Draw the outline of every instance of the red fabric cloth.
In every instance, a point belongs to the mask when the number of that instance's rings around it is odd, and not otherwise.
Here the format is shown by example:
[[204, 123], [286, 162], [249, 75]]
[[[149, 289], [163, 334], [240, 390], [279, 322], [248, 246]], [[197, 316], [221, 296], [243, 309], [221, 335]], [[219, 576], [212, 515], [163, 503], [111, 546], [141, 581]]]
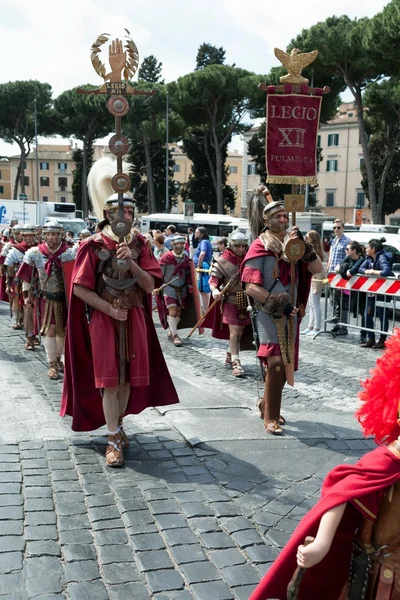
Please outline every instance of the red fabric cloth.
[[9, 302], [9, 297], [6, 291], [6, 275], [4, 274], [0, 276], [0, 301]]
[[[70, 297], [65, 349], [65, 372], [60, 414], [73, 416], [72, 429], [76, 431], [86, 431], [96, 429], [105, 424], [100, 391], [97, 386], [103, 387], [118, 386], [118, 358], [116, 354], [115, 329], [119, 326], [115, 321], [103, 313], [93, 310], [89, 326], [87, 322], [84, 303], [72, 293]], [[143, 294], [144, 308], [130, 308], [127, 324], [130, 356], [134, 353], [135, 357], [130, 359], [129, 370], [131, 391], [126, 414], [138, 414], [147, 407], [172, 404], [179, 402], [178, 397], [163, 356], [152, 319], [151, 296]], [[95, 291], [96, 285], [96, 270], [98, 259], [94, 246], [115, 250], [116, 243], [102, 234], [80, 245], [76, 259], [73, 274], [73, 283]], [[141, 246], [138, 263], [144, 270], [155, 278], [157, 286], [161, 285], [161, 270], [143, 236], [138, 236]]]
[[190, 261], [189, 257], [185, 254], [183, 254], [183, 261], [178, 262], [172, 251], [167, 252], [169, 253], [164, 254], [161, 258], [159, 262], [160, 266], [173, 265], [175, 266], [171, 279], [176, 276], [184, 276], [188, 269], [190, 265]]
[[26, 242], [24, 241], [21, 242], [16, 244], [13, 244], [13, 248], [15, 248], [21, 252], [24, 253], [32, 246], [27, 246]]
[[297, 565], [296, 554], [298, 546], [303, 544], [306, 536], [315, 536], [322, 516], [329, 510], [344, 503], [348, 503], [327, 556], [317, 565], [307, 570], [300, 586], [299, 600], [337, 600], [347, 580], [351, 554], [351, 545], [354, 534], [361, 521], [362, 516], [372, 520], [377, 514], [384, 491], [400, 479], [400, 461], [385, 447], [379, 447], [363, 456], [355, 465], [341, 465], [332, 470], [327, 476], [323, 484], [321, 498], [318, 502], [301, 521], [285, 547], [268, 572], [251, 595], [249, 600], [267, 600], [271, 599], [286, 600], [287, 586], [292, 577]]
[[62, 263], [59, 257], [64, 252], [69, 248], [68, 244], [64, 241], [56, 252], [52, 253], [49, 249], [46, 243], [43, 243], [38, 246], [39, 251], [47, 258], [44, 265], [45, 270], [48, 276], [52, 275], [51, 274], [52, 264], [53, 264], [58, 268], [62, 269]]
[[32, 280], [33, 267], [24, 262], [22, 262], [17, 273], [16, 277], [23, 280], [24, 281], [30, 283]]

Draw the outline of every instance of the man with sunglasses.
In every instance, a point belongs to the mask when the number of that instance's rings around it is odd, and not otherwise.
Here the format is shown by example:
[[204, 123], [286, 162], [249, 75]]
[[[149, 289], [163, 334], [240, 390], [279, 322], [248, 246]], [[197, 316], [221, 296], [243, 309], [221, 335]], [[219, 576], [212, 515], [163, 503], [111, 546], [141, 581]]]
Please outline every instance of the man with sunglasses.
[[[327, 265], [327, 272], [336, 272], [336, 267], [342, 263], [346, 257], [346, 246], [351, 243], [351, 239], [344, 235], [344, 223], [339, 219], [334, 220], [333, 228], [335, 235], [335, 237], [332, 242]], [[340, 308], [341, 292], [338, 290], [333, 290], [333, 317], [327, 321], [334, 324], [334, 326], [331, 330], [331, 332], [337, 335], [345, 335], [349, 332], [346, 327], [336, 325], [340, 320]]]

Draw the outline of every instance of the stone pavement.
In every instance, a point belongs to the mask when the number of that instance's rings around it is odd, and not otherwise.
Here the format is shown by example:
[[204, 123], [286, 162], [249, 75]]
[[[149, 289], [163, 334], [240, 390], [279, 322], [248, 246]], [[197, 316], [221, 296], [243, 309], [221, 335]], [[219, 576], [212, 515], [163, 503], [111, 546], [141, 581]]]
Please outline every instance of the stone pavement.
[[9, 599], [134, 600], [246, 600], [301, 518], [316, 501], [325, 472], [340, 462], [353, 461], [374, 445], [363, 440], [353, 415], [359, 379], [365, 377], [379, 353], [359, 349], [354, 336], [332, 340], [328, 335], [302, 341], [302, 359], [295, 389], [285, 391], [284, 414], [289, 421], [283, 438], [267, 437], [255, 408], [258, 368], [251, 352], [243, 355], [247, 378], [234, 379], [224, 364], [225, 343], [197, 336], [181, 348], [175, 348], [160, 329], [160, 338], [182, 402], [178, 405], [149, 410], [126, 421], [131, 442], [124, 470], [106, 469], [103, 457], [106, 440], [101, 430], [88, 434], [76, 434], [69, 429], [70, 420], [58, 418], [61, 384], [47, 380], [43, 347], [31, 353], [24, 351], [22, 334], [12, 331], [7, 306], [0, 303], [0, 445], [0, 596]]

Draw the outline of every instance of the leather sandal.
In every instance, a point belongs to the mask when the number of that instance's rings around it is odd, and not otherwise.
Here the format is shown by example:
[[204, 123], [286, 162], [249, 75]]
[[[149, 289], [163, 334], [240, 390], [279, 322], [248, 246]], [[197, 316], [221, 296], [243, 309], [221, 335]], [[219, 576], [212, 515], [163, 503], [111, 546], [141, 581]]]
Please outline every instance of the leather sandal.
[[182, 346], [182, 343], [178, 335], [176, 334], [172, 336], [172, 340], [175, 346], [179, 347]]
[[129, 439], [123, 427], [123, 415], [119, 417], [118, 425], [122, 448], [125, 449], [129, 447]]
[[38, 346], [40, 346], [40, 342], [37, 336], [35, 335], [33, 336], [32, 337], [32, 341], [35, 347]]
[[108, 443], [105, 455], [106, 461], [106, 465], [110, 467], [121, 467], [124, 463], [122, 444], [120, 433], [116, 433], [108, 436]]
[[[260, 418], [263, 419], [264, 419], [264, 407], [265, 405], [264, 400], [263, 398], [259, 398], [257, 404], [257, 408], [259, 409], [260, 413]], [[286, 424], [286, 420], [281, 414], [278, 419], [279, 425], [284, 425]]]
[[267, 432], [273, 435], [281, 435], [283, 432], [282, 428], [280, 427], [279, 420], [275, 419], [269, 421], [263, 424]]
[[51, 380], [57, 380], [59, 379], [58, 366], [57, 361], [54, 361], [50, 363], [49, 362], [48, 378]]
[[232, 361], [232, 372], [233, 376], [238, 377], [244, 375], [244, 370], [242, 366], [241, 365], [240, 360], [236, 360]]
[[56, 359], [58, 370], [59, 372], [63, 373], [64, 371], [64, 365], [62, 361], [61, 357], [57, 357]]
[[30, 351], [35, 349], [36, 346], [32, 337], [28, 337], [26, 342], [24, 346], [26, 350]]
[[23, 325], [20, 323], [16, 323], [12, 326], [13, 330], [21, 330], [23, 329]]
[[230, 352], [228, 352], [226, 353], [225, 364], [230, 365], [232, 364], [232, 356]]

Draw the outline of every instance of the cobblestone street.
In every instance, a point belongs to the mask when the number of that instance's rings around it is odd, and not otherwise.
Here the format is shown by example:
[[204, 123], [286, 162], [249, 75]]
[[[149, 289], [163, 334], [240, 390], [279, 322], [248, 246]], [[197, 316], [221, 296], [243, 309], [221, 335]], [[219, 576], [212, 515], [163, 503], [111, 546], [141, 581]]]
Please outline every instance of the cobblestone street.
[[125, 452], [126, 468], [111, 470], [104, 466], [105, 437], [102, 430], [80, 435], [70, 430], [70, 420], [58, 417], [62, 383], [48, 380], [43, 346], [34, 352], [24, 351], [22, 333], [12, 331], [7, 305], [0, 303], [1, 434], [0, 463], [0, 596], [9, 599], [134, 600], [246, 600], [302, 517], [315, 502], [325, 473], [339, 462], [353, 462], [374, 444], [363, 439], [354, 416], [360, 379], [365, 378], [380, 353], [359, 349], [356, 334], [334, 340], [327, 335], [301, 341], [301, 362], [294, 389], [285, 389], [283, 407], [287, 425], [282, 438], [267, 436], [256, 409], [258, 367], [252, 352], [242, 355], [247, 377], [235, 379], [224, 364], [226, 344], [197, 334], [181, 348], [175, 348], [157, 324], [162, 346], [182, 403], [153, 410], [125, 419], [131, 446]]

